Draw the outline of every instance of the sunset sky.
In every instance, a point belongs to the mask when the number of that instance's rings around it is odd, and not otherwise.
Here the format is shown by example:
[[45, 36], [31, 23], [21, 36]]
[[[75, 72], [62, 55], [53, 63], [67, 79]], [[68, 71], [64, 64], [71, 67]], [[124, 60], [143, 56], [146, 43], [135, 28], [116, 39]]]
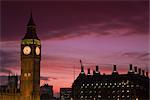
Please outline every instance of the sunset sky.
[[75, 75], [75, 79], [80, 72], [80, 64], [79, 60], [81, 59], [85, 67], [85, 71], [87, 74], [87, 68], [91, 67], [91, 74], [96, 65], [100, 65], [100, 72], [102, 73], [111, 74], [113, 64], [116, 64], [118, 69], [119, 73], [127, 73], [129, 63], [146, 70], [149, 66], [150, 59], [149, 40], [150, 37], [148, 32], [149, 30], [149, 9], [148, 0], [121, 0], [113, 1], [115, 0], [107, 1], [91, 1], [87, 2], [83, 1], [61, 1], [63, 0], [55, 2], [53, 1], [35, 1], [31, 2], [27, 1], [9, 1], [1, 2], [1, 15], [0, 52], [1, 56], [0, 61], [0, 75], [8, 75], [8, 73], [18, 74], [20, 75], [21, 70], [20, 61], [20, 50], [21, 40], [24, 36], [26, 32], [26, 25], [29, 19], [31, 10], [33, 15], [34, 20], [37, 26], [37, 36], [41, 39], [42, 47], [41, 74], [41, 85], [47, 83], [54, 86], [54, 91], [55, 93], [59, 92], [59, 87], [71, 87]]

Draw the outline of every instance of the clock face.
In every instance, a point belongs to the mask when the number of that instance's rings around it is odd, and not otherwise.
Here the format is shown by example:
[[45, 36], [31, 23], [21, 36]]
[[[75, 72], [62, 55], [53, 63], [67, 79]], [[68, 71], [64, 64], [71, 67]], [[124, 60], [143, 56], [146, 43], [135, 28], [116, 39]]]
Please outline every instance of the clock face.
[[28, 46], [25, 46], [23, 50], [23, 53], [26, 55], [30, 54], [31, 50], [32, 49]]
[[40, 54], [40, 48], [38, 47], [36, 47], [35, 51], [37, 56], [38, 55]]

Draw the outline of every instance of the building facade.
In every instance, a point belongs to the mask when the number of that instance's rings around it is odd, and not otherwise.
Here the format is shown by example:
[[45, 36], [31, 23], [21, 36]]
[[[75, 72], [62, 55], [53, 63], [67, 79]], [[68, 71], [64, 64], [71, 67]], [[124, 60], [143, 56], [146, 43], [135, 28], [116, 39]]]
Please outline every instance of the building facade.
[[[4, 93], [4, 89], [2, 92], [1, 90], [0, 99], [3, 100], [40, 100], [40, 70], [41, 52], [41, 45], [40, 40], [37, 35], [36, 32], [36, 26], [34, 22], [31, 14], [29, 21], [27, 25], [27, 30], [25, 35], [21, 42], [21, 70], [20, 85], [18, 90], [18, 88], [16, 89], [16, 86], [12, 87], [17, 90], [19, 91], [10, 92], [9, 87]], [[10, 80], [9, 82], [13, 81], [14, 80]], [[12, 83], [9, 84], [13, 85]]]
[[53, 86], [46, 84], [40, 87], [40, 100], [53, 100]]
[[96, 70], [94, 72], [93, 70], [93, 75], [91, 75], [90, 70], [89, 68], [88, 71], [87, 76], [84, 72], [84, 69], [82, 63], [81, 65], [81, 72], [77, 78], [74, 82], [72, 86], [72, 96], [74, 99], [75, 100], [149, 100], [149, 81], [148, 72], [145, 73], [143, 69], [142, 71], [139, 67], [138, 71], [136, 66], [133, 70], [131, 64], [128, 72], [126, 73], [128, 74], [120, 74], [117, 72], [116, 65], [114, 65], [113, 71], [111, 75], [107, 75], [103, 74], [103, 75], [100, 74], [98, 66], [96, 66]]
[[71, 100], [72, 90], [72, 88], [60, 88], [60, 100]]

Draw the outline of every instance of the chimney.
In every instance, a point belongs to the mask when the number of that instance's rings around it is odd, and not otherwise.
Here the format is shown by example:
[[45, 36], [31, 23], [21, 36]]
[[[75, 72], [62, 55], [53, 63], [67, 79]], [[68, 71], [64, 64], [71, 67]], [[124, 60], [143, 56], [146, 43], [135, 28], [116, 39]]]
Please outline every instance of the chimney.
[[113, 65], [113, 70], [112, 74], [118, 74], [116, 66], [117, 65]]
[[113, 70], [113, 72], [117, 72], [116, 67], [116, 65], [114, 65]]
[[95, 72], [93, 69], [93, 74], [94, 76]]
[[134, 69], [135, 74], [139, 73], [137, 71], [137, 66], [135, 66]]
[[148, 72], [146, 72], [146, 77], [148, 77]]
[[129, 67], [129, 72], [133, 72], [132, 68], [132, 64], [130, 64]]
[[88, 68], [88, 74], [86, 75], [90, 75], [90, 68]]
[[96, 70], [95, 73], [99, 73], [99, 66], [96, 66]]
[[141, 75], [141, 68], [138, 69], [139, 75]]
[[142, 75], [145, 76], [145, 72], [146, 71], [142, 70]]

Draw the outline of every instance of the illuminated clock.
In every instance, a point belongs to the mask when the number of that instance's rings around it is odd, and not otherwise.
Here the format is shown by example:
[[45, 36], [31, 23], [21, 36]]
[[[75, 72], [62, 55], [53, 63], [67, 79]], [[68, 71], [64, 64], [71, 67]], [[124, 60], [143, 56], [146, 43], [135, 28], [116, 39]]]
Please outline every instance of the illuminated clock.
[[23, 50], [23, 52], [26, 56], [27, 55], [31, 53], [31, 48], [29, 46], [25, 46]]
[[40, 54], [40, 48], [38, 47], [36, 47], [35, 51], [37, 56], [38, 55]]

